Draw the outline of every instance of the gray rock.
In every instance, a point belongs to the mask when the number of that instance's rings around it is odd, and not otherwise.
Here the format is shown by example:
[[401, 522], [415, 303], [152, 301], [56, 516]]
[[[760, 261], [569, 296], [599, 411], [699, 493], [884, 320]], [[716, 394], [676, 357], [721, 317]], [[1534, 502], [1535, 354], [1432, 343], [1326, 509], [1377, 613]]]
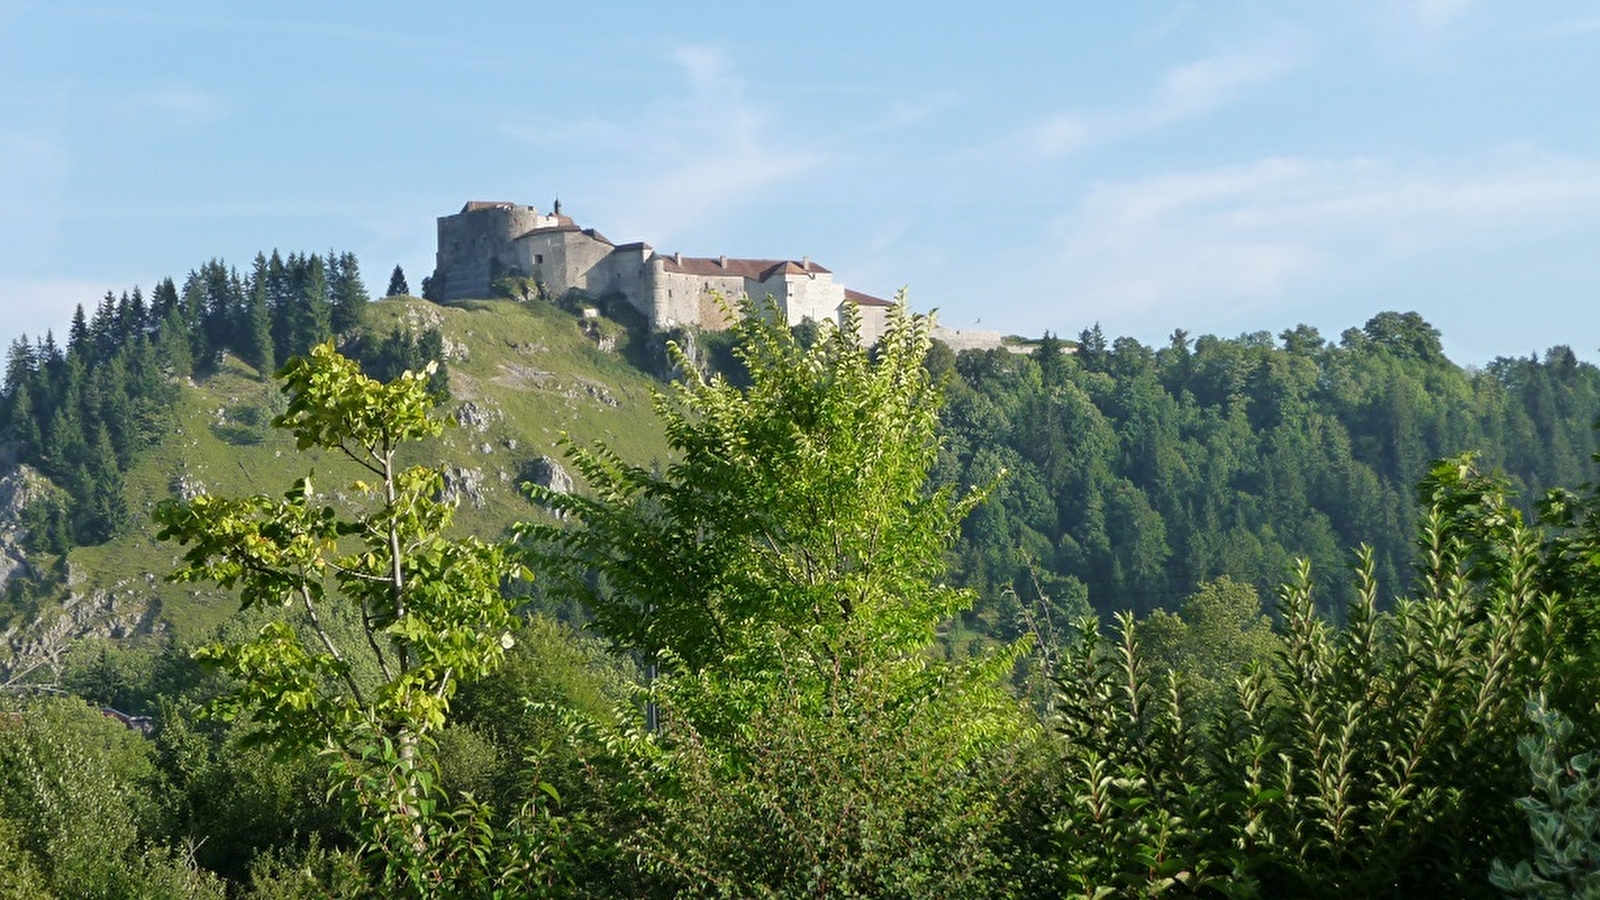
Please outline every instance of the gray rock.
[[576, 485], [573, 478], [557, 461], [550, 457], [541, 455], [530, 462], [527, 470], [529, 481], [542, 486], [555, 493], [571, 493]]
[[442, 478], [443, 483], [439, 499], [448, 502], [458, 502], [464, 500], [474, 508], [483, 509], [487, 502], [484, 490], [484, 477], [482, 471], [456, 466], [448, 466], [443, 469]]

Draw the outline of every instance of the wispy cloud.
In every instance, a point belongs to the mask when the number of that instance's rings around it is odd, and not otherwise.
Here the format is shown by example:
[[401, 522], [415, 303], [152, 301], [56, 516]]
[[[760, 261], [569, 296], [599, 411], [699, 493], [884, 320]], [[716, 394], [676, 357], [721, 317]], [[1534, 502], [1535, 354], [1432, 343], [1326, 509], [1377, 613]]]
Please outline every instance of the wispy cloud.
[[675, 73], [674, 87], [653, 98], [641, 116], [627, 122], [599, 117], [549, 129], [529, 124], [507, 127], [506, 132], [537, 147], [581, 140], [617, 171], [625, 171], [629, 199], [611, 226], [620, 234], [645, 235], [662, 242], [770, 190], [772, 186], [819, 165], [825, 154], [807, 147], [776, 110], [746, 96], [746, 86], [724, 53], [713, 47], [694, 45], [674, 48], [666, 56]]
[[666, 240], [773, 185], [816, 165], [820, 157], [792, 143], [794, 132], [776, 119], [770, 110], [746, 98], [744, 84], [721, 52], [707, 47], [692, 46], [675, 49], [671, 59], [687, 78], [689, 90], [663, 103], [656, 113], [656, 136], [649, 150], [660, 166], [657, 177], [647, 179], [624, 226]]
[[1389, 0], [1377, 8], [1370, 20], [1377, 46], [1389, 58], [1432, 66], [1450, 58], [1465, 36], [1484, 26], [1478, 13], [1485, 7], [1481, 0]]
[[124, 108], [130, 117], [143, 120], [153, 119], [164, 125], [190, 127], [211, 124], [225, 117], [228, 111], [228, 104], [220, 95], [187, 84], [175, 84], [147, 91], [133, 96]]
[[1021, 137], [1023, 144], [1048, 155], [1064, 154], [1157, 131], [1180, 122], [1200, 118], [1237, 102], [1259, 86], [1279, 79], [1304, 64], [1311, 53], [1310, 41], [1297, 32], [1285, 32], [1263, 43], [1234, 52], [1207, 57], [1169, 70], [1148, 99], [1136, 107], [1121, 110], [1065, 113], [1027, 129]]
[[1527, 36], [1538, 39], [1561, 39], [1586, 36], [1600, 31], [1600, 16], [1592, 16], [1583, 18], [1563, 20], [1532, 29]]
[[1132, 313], [1160, 310], [1163, 318], [1223, 302], [1238, 308], [1275, 301], [1317, 279], [1485, 241], [1600, 219], [1600, 159], [1554, 158], [1523, 148], [1475, 160], [1398, 163], [1366, 159], [1273, 158], [1247, 165], [1158, 175], [1127, 182], [1099, 184], [1054, 224], [1055, 260], [1073, 296], [1089, 309], [1108, 306]]

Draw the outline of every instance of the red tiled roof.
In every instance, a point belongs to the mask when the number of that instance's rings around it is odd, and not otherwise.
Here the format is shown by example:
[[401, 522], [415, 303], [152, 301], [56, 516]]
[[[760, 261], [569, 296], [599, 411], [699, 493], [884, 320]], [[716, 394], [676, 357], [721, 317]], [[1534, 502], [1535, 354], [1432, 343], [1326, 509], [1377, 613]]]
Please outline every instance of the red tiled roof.
[[893, 301], [886, 300], [851, 289], [846, 288], [844, 292], [845, 300], [854, 304], [859, 307], [889, 307], [894, 305]]
[[776, 260], [698, 257], [686, 257], [663, 255], [666, 272], [706, 277], [717, 276], [733, 276], [763, 281], [777, 274], [831, 274], [830, 270], [808, 260], [803, 263], [790, 260]]

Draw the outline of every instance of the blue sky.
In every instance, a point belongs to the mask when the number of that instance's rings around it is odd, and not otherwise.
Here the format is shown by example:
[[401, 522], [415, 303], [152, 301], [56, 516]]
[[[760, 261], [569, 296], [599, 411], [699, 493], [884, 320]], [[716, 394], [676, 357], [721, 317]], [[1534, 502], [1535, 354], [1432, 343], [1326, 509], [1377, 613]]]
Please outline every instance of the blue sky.
[[434, 3], [0, 2], [0, 338], [66, 326], [73, 304], [187, 271], [215, 255], [245, 269], [257, 249], [356, 251], [375, 293], [399, 262], [416, 288], [432, 266], [434, 219], [475, 198], [547, 205], [558, 194], [567, 213], [612, 237], [696, 255], [812, 257], [854, 288], [885, 295], [907, 285], [913, 304], [953, 326], [1071, 335], [1097, 321], [1109, 333], [1162, 344], [1173, 329], [1227, 335], [1313, 324], [1329, 338], [1385, 309], [1416, 310], [1443, 331], [1451, 357], [1468, 364], [1568, 343], [1586, 360], [1600, 355], [1600, 7], [1590, 3], [1391, 2], [654, 4]]

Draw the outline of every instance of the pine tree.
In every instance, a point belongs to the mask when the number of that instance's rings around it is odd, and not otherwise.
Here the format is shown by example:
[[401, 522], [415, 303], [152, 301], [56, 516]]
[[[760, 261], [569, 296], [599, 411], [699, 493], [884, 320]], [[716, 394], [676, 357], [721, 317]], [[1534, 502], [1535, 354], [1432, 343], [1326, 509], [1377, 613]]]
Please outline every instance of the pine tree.
[[178, 306], [179, 298], [176, 286], [172, 278], [166, 277], [161, 280], [152, 291], [148, 321], [157, 327], [165, 321], [169, 312]]
[[267, 301], [272, 318], [272, 338], [275, 355], [275, 365], [282, 365], [292, 354], [293, 336], [292, 312], [294, 305], [292, 285], [289, 268], [275, 248], [266, 264]]
[[143, 294], [137, 285], [132, 288], [131, 296], [126, 297], [127, 302], [119, 311], [119, 318], [122, 329], [122, 337], [144, 333], [149, 325], [149, 312]]
[[210, 369], [216, 355], [220, 353], [220, 347], [214, 347], [208, 339], [206, 320], [207, 301], [204, 281], [198, 273], [191, 271], [183, 287], [179, 307], [184, 322], [184, 332], [188, 338], [193, 367], [197, 372]]
[[336, 255], [330, 250], [328, 257], [329, 265], [329, 285], [332, 297], [331, 324], [334, 333], [338, 335], [353, 334], [361, 328], [364, 322], [366, 306], [370, 299], [360, 273], [359, 264], [355, 255], [349, 251]]
[[87, 318], [83, 307], [81, 303], [76, 306], [69, 330], [67, 349], [68, 354], [86, 354], [92, 345]]
[[12, 341], [8, 351], [5, 372], [4, 393], [8, 395], [13, 393], [22, 385], [31, 379], [37, 368], [38, 362], [33, 346], [25, 334]]
[[293, 355], [303, 354], [332, 335], [331, 324], [331, 305], [325, 263], [319, 255], [313, 254], [300, 258], [298, 267], [294, 267], [293, 257], [291, 263], [296, 288], [292, 318], [293, 330], [291, 349]]
[[244, 327], [244, 339], [240, 351], [241, 357], [249, 364], [265, 375], [270, 374], [275, 362], [275, 352], [272, 333], [272, 318], [268, 300], [266, 283], [260, 279], [252, 279], [247, 303], [247, 320]]
[[409, 287], [405, 275], [401, 266], [397, 264], [392, 272], [385, 297], [391, 297], [409, 295]]
[[18, 384], [12, 393], [8, 418], [10, 439], [15, 442], [19, 456], [24, 459], [31, 459], [42, 450], [42, 436], [27, 381]]
[[170, 307], [158, 331], [155, 346], [157, 360], [172, 378], [188, 378], [193, 372], [193, 359], [191, 349], [191, 342], [181, 311], [176, 307]]

